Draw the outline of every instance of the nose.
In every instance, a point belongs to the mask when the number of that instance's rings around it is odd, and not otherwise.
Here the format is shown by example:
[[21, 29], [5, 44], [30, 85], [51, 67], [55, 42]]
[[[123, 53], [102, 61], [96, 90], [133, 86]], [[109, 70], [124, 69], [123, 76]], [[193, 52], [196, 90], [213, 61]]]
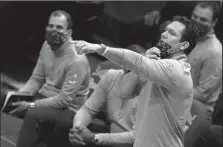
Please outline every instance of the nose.
[[196, 17], [198, 18], [193, 18], [194, 21], [198, 23], [200, 23], [200, 18]]
[[56, 26], [54, 26], [53, 25], [52, 30], [56, 30]]
[[47, 26], [47, 29], [50, 30], [56, 30], [56, 27], [54, 26]]
[[164, 31], [161, 35], [161, 39], [167, 39], [167, 31]]

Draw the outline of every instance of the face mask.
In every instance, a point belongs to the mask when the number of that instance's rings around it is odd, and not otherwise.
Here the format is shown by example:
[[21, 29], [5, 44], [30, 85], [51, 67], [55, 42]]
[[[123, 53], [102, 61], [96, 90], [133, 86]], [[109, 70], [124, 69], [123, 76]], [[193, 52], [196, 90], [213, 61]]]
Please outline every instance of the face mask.
[[68, 38], [66, 33], [62, 33], [54, 30], [50, 31], [46, 31], [45, 38], [48, 43], [51, 47], [52, 50], [56, 50], [62, 46], [67, 39]]
[[182, 42], [172, 46], [161, 40], [157, 43], [156, 47], [159, 49], [160, 49], [161, 53], [160, 54], [161, 59], [164, 59], [170, 57], [170, 55], [178, 51], [180, 51], [180, 47], [182, 46], [184, 42]]
[[198, 37], [203, 37], [204, 36], [210, 31], [211, 27], [210, 25], [204, 25], [199, 23], [195, 21], [192, 22], [195, 24], [195, 25], [197, 29], [198, 33], [198, 35], [197, 33]]

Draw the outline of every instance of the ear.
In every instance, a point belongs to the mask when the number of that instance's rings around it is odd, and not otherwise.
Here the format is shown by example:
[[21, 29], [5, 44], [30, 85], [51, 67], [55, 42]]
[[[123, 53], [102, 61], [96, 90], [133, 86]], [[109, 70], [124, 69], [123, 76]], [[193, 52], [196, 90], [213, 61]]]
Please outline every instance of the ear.
[[72, 36], [72, 32], [73, 33], [72, 29], [69, 29], [68, 31], [68, 35], [71, 36]]
[[212, 27], [215, 27], [218, 21], [218, 18], [216, 18], [212, 23]]
[[180, 46], [180, 50], [184, 50], [188, 48], [190, 44], [188, 43], [190, 42], [185, 41], [181, 47]]

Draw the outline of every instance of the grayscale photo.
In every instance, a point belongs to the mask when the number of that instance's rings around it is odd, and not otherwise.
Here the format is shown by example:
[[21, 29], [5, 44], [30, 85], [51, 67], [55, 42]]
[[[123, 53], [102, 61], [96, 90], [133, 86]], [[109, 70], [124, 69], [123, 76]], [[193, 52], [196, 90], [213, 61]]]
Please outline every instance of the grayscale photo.
[[222, 147], [223, 112], [222, 91], [222, 54], [223, 32], [223, 1], [105, 1], [96, 0], [92, 1], [0, 1], [1, 29], [1, 101], [0, 105], [1, 113], [1, 147]]

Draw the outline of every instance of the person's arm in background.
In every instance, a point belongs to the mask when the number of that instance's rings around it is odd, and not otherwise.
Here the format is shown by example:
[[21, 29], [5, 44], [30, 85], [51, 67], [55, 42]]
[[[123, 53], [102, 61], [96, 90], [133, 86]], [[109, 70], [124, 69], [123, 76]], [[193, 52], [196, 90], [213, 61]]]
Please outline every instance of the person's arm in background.
[[205, 103], [205, 102], [210, 101], [214, 102], [218, 99], [214, 99], [213, 98], [217, 98], [221, 91], [221, 87], [222, 69], [222, 54], [218, 53], [215, 55], [210, 57], [206, 60], [204, 62], [202, 65], [202, 68], [200, 72], [200, 77], [198, 82], [198, 86], [194, 87], [194, 99], [198, 100]]
[[98, 114], [101, 110], [102, 112], [103, 107], [106, 105], [107, 101], [107, 93], [110, 83], [110, 73], [108, 72], [99, 82], [96, 86], [93, 93], [92, 94], [85, 103], [77, 112], [73, 120], [73, 128], [76, 126], [83, 126], [87, 127], [92, 121], [92, 120], [96, 114]]
[[27, 92], [29, 93], [36, 94], [43, 85], [45, 82], [45, 75], [44, 66], [44, 62], [41, 56], [41, 51], [44, 49], [45, 43], [44, 43], [39, 55], [39, 57], [36, 65], [31, 76], [24, 86], [20, 89], [18, 90], [21, 92]]
[[68, 106], [72, 101], [72, 100], [76, 98], [76, 95], [80, 89], [84, 80], [86, 76], [89, 71], [87, 70], [90, 68], [84, 67], [89, 65], [85, 64], [81, 59], [79, 60], [80, 59], [76, 60], [67, 67], [68, 69], [65, 74], [65, 80], [62, 87], [61, 92], [55, 96], [47, 98], [41, 99], [35, 101], [36, 107], [46, 107], [63, 108], [67, 108]]

